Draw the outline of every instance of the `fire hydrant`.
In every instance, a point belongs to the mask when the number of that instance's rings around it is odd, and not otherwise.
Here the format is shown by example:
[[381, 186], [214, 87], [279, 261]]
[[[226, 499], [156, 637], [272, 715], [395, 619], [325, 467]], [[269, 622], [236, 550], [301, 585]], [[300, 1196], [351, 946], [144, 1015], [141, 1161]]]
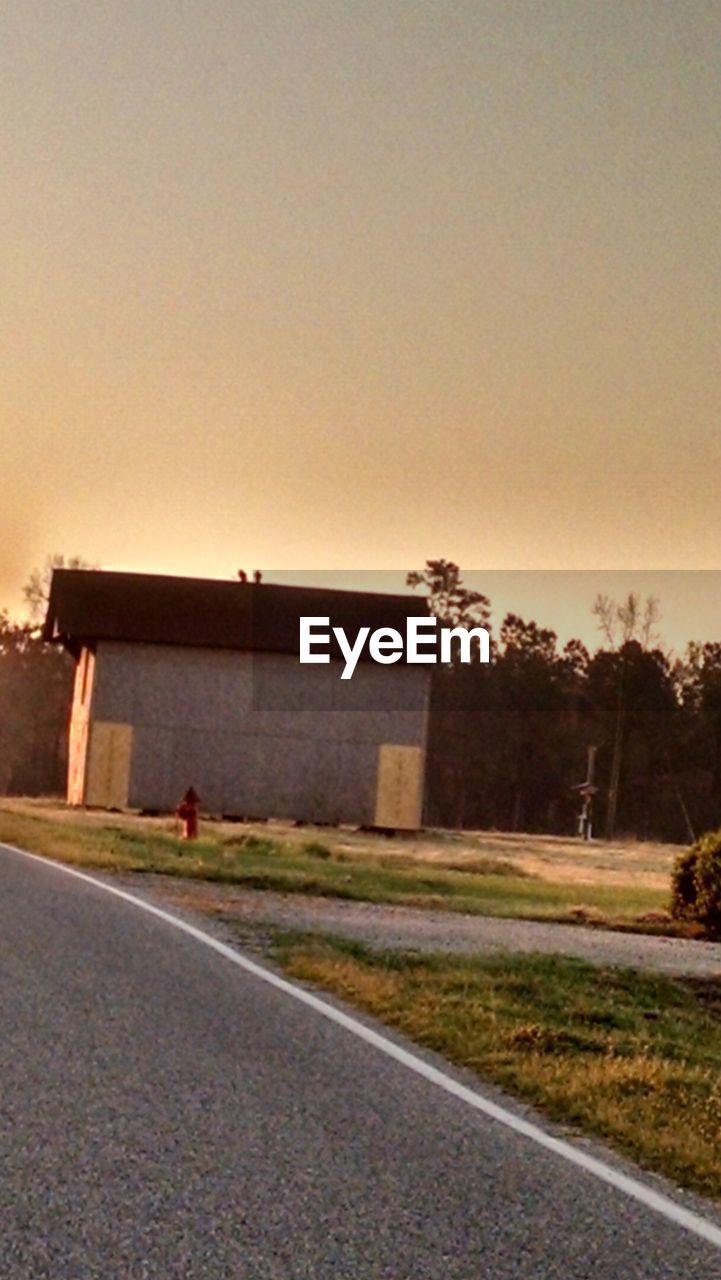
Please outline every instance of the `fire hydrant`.
[[200, 798], [191, 785], [184, 794], [176, 812], [183, 824], [182, 838], [187, 839], [195, 839], [198, 835], [198, 817]]

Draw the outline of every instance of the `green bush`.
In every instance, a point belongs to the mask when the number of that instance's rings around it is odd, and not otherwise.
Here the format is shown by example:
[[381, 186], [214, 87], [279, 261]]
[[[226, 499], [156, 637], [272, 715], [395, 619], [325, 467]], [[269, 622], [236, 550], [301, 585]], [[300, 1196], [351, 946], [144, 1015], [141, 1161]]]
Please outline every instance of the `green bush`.
[[700, 923], [710, 934], [721, 935], [721, 830], [705, 834], [688, 849], [677, 857], [672, 874], [672, 914], [676, 917]]
[[672, 914], [677, 918], [689, 918], [693, 915], [696, 905], [696, 887], [695, 874], [698, 852], [697, 845], [695, 844], [677, 855], [672, 871], [672, 899], [671, 906]]

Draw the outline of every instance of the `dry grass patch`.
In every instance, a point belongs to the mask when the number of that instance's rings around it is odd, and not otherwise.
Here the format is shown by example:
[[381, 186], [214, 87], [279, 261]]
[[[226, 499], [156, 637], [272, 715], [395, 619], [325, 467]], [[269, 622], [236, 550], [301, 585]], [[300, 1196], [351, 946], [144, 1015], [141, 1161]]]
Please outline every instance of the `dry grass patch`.
[[[688, 934], [688, 926], [672, 922], [665, 912], [669, 896], [668, 888], [651, 887], [637, 880], [599, 879], [588, 884], [533, 875], [520, 863], [473, 846], [473, 854], [459, 864], [450, 839], [440, 842], [445, 855], [429, 858], [414, 850], [419, 841], [389, 840], [376, 835], [314, 829], [296, 830], [285, 824], [201, 823], [201, 838], [191, 844], [178, 839], [177, 824], [172, 817], [148, 819], [138, 815], [68, 810], [56, 803], [0, 800], [0, 840], [67, 862], [109, 870], [148, 872], [236, 884], [251, 888], [484, 915], [582, 923], [660, 933]], [[503, 844], [501, 837], [494, 837], [493, 849]], [[512, 849], [515, 841], [507, 840], [505, 848]]]
[[458, 1063], [471, 1068], [559, 1119], [607, 1140], [640, 1163], [702, 1193], [721, 1199], [721, 1075], [721, 982], [700, 984], [625, 970], [600, 969], [573, 958], [539, 956], [421, 957], [414, 953], [376, 952], [342, 940], [278, 934], [278, 956], [288, 975], [326, 988]]

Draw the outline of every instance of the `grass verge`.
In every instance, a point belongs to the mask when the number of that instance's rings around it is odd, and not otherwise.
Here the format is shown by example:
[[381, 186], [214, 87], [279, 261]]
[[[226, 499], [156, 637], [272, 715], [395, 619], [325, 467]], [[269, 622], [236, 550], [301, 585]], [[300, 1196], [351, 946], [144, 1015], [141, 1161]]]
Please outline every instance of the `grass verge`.
[[301, 844], [248, 833], [220, 835], [206, 822], [204, 837], [190, 844], [139, 819], [115, 823], [96, 814], [91, 821], [63, 814], [62, 818], [13, 810], [11, 802], [0, 805], [0, 840], [67, 863], [113, 871], [150, 872], [237, 884], [244, 887], [498, 916], [587, 923], [659, 933], [684, 933], [684, 926], [674, 926], [662, 917], [649, 921], [643, 917], [662, 913], [669, 895], [658, 889], [635, 885], [558, 883], [517, 872], [513, 865], [496, 858], [476, 858], [467, 870], [407, 858], [370, 856], [336, 850], [330, 845], [313, 839]]
[[672, 980], [630, 970], [600, 969], [578, 960], [555, 956], [423, 956], [401, 952], [377, 952], [340, 939], [294, 934], [277, 934], [276, 957], [290, 976], [325, 988], [397, 1028], [416, 1041], [499, 1084], [557, 1120], [568, 1122], [609, 1142], [637, 1162], [705, 1195], [721, 1199], [721, 1076], [721, 981]]

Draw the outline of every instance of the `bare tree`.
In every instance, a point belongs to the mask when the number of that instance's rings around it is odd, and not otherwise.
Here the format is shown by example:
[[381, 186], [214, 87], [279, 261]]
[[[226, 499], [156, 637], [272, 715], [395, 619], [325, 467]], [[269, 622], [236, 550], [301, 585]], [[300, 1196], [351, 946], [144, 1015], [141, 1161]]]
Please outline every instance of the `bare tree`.
[[660, 617], [659, 603], [656, 597], [648, 596], [643, 601], [638, 593], [631, 593], [620, 603], [603, 594], [597, 595], [591, 612], [597, 617], [599, 629], [605, 637], [611, 649], [617, 650], [630, 640], [637, 640], [643, 649], [647, 649], [657, 642], [659, 637], [655, 629]]
[[35, 568], [30, 574], [23, 588], [23, 593], [28, 621], [31, 627], [37, 627], [42, 623], [47, 605], [53, 571], [57, 568], [97, 570], [100, 566], [91, 564], [78, 555], [67, 557], [61, 554], [56, 553], [47, 556], [42, 568]]
[[609, 783], [606, 825], [606, 839], [614, 839], [622, 765], [626, 708], [626, 689], [627, 645], [635, 640], [643, 649], [647, 649], [658, 640], [656, 625], [661, 617], [657, 597], [647, 596], [644, 601], [638, 593], [630, 592], [624, 601], [618, 602], [603, 594], [597, 595], [592, 611], [598, 620], [598, 625], [610, 648], [621, 655], [612, 759]]

